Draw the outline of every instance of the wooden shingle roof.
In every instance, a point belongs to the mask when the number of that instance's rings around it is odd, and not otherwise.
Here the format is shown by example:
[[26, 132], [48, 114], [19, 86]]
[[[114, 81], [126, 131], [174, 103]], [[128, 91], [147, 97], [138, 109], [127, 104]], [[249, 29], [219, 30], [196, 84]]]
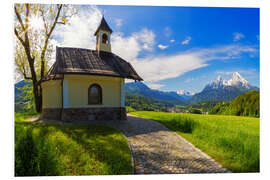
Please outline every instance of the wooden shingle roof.
[[136, 72], [130, 63], [129, 63], [118, 56], [114, 54], [109, 52], [99, 51], [87, 49], [78, 48], [56, 47], [56, 60], [47, 74], [43, 80], [58, 79], [62, 79], [64, 74], [82, 74], [95, 75], [108, 76], [121, 77], [130, 79], [139, 80], [139, 81], [143, 80]]

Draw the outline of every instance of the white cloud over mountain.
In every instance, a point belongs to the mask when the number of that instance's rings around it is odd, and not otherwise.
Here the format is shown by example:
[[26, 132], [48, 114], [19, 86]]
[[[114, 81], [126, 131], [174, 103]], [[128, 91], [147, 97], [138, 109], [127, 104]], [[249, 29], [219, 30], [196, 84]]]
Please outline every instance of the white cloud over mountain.
[[149, 87], [152, 89], [157, 89], [158, 90], [163, 87], [165, 86], [163, 84], [153, 83], [146, 83], [148, 86]]

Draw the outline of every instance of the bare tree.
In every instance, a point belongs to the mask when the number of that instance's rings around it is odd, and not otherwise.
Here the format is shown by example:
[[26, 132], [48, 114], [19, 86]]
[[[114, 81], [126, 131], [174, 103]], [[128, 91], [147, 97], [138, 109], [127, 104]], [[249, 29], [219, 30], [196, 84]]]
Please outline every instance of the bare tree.
[[25, 79], [31, 79], [33, 86], [33, 92], [35, 103], [35, 107], [37, 112], [41, 112], [42, 108], [42, 94], [41, 81], [44, 77], [47, 70], [47, 64], [48, 58], [53, 51], [50, 47], [50, 42], [53, 32], [58, 24], [64, 25], [68, 20], [71, 16], [77, 13], [78, 9], [72, 6], [59, 4], [55, 5], [33, 4], [15, 4], [14, 9], [15, 14], [15, 18], [14, 31], [17, 38], [16, 42], [15, 59], [16, 68], [17, 72], [21, 74]]

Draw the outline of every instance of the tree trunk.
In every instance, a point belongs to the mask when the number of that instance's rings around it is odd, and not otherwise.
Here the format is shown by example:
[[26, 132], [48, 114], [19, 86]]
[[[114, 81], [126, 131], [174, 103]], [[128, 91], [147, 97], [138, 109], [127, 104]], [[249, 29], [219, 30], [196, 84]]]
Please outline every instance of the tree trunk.
[[35, 106], [36, 112], [41, 113], [42, 109], [42, 89], [40, 84], [39, 86], [37, 82], [34, 83], [33, 81], [33, 91], [35, 103]]

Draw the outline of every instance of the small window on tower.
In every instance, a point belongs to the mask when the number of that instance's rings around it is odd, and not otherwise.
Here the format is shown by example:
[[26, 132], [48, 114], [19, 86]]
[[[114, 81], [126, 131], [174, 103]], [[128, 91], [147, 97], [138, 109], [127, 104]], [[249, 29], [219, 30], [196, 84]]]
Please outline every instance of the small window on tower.
[[103, 34], [102, 37], [102, 43], [107, 44], [108, 44], [108, 38], [107, 34]]

